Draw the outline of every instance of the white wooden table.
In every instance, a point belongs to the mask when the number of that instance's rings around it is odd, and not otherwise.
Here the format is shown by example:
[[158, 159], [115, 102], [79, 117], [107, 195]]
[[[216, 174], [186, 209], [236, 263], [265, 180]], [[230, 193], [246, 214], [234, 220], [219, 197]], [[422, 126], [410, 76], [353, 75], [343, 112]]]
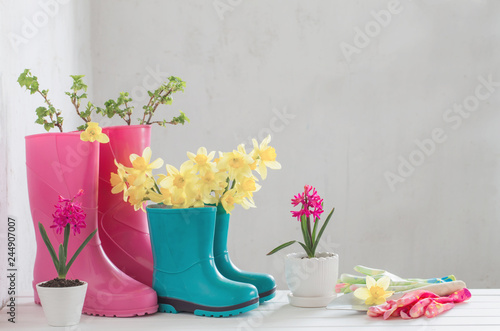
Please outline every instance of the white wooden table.
[[367, 330], [452, 330], [456, 331], [467, 330], [500, 330], [500, 289], [471, 289], [472, 297], [469, 301], [457, 305], [451, 310], [431, 319], [423, 317], [413, 320], [370, 318], [365, 313], [343, 310], [329, 310], [322, 308], [299, 308], [288, 305], [287, 291], [278, 291], [276, 298], [262, 305], [257, 309], [239, 316], [227, 318], [216, 318], [200, 317], [185, 313], [177, 314], [159, 313], [147, 316], [130, 318], [113, 318], [82, 315], [81, 321], [78, 326], [63, 328], [54, 328], [47, 325], [41, 307], [33, 303], [33, 298], [17, 298], [16, 315], [16, 324], [7, 322], [6, 308], [0, 311], [0, 330], [76, 330], [80, 331], [89, 330], [105, 330], [109, 331], [120, 330], [249, 330], [346, 330], [350, 331]]

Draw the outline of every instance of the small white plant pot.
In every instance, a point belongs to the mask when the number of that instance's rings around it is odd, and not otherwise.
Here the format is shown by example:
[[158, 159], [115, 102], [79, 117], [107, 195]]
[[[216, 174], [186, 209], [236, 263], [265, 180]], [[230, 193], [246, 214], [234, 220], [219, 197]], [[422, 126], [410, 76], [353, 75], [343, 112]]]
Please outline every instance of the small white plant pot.
[[54, 326], [68, 326], [77, 325], [80, 321], [81, 316], [88, 284], [87, 282], [80, 286], [68, 287], [63, 287], [59, 288], [55, 287], [40, 287], [43, 282], [36, 285], [38, 293], [44, 313], [49, 325]]
[[326, 252], [316, 253], [315, 258], [308, 258], [306, 253], [292, 253], [287, 255], [285, 259], [285, 273], [287, 284], [291, 292], [288, 295], [289, 301], [291, 305], [301, 307], [324, 307], [334, 299], [336, 298], [335, 286], [338, 278], [338, 272], [339, 258], [337, 254]]

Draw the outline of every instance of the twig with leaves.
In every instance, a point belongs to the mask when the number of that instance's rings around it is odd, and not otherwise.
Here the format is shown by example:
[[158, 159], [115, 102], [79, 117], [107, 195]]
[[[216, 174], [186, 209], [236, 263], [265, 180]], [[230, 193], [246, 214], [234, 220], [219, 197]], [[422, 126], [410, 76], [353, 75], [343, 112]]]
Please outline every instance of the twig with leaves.
[[[135, 107], [129, 105], [132, 99], [127, 92], [121, 92], [119, 96], [116, 100], [111, 99], [105, 102], [104, 108], [97, 107], [89, 101], [84, 110], [80, 109], [83, 100], [87, 98], [87, 90], [88, 86], [83, 82], [84, 75], [71, 75], [73, 82], [70, 92], [64, 92], [69, 96], [78, 116], [85, 122], [76, 128], [79, 130], [86, 130], [88, 126], [92, 121], [93, 112], [111, 118], [117, 115], [125, 121], [127, 125], [131, 125], [131, 117]], [[143, 119], [138, 118], [140, 125], [148, 125], [157, 124], [164, 127], [168, 124], [183, 124], [190, 121], [184, 112], [180, 111], [180, 115], [172, 118], [170, 121], [164, 120], [159, 120], [153, 121], [153, 116], [160, 104], [172, 104], [173, 99], [172, 95], [179, 91], [184, 91], [186, 83], [177, 77], [172, 76], [154, 91], [147, 91], [150, 98], [149, 102], [143, 107], [144, 111]], [[47, 107], [38, 107], [36, 110], [37, 117], [36, 123], [42, 124], [47, 131], [57, 126], [62, 133], [63, 116], [62, 118], [61, 111], [55, 108], [47, 97], [49, 90], [40, 90], [37, 77], [32, 75], [29, 69], [25, 69], [23, 73], [19, 76], [18, 81], [21, 87], [25, 87], [32, 94], [38, 92], [43, 96]]]
[[57, 127], [59, 128], [60, 132], [63, 132], [62, 123], [63, 125], [63, 119], [61, 116], [61, 111], [55, 108], [52, 104], [48, 98], [48, 94], [49, 90], [40, 90], [38, 81], [37, 77], [32, 75], [29, 69], [25, 69], [23, 73], [19, 76], [18, 80], [17, 80], [21, 87], [25, 87], [26, 89], [30, 91], [30, 94], [34, 94], [38, 92], [43, 97], [47, 107], [40, 106], [36, 109], [37, 119], [35, 122], [44, 126], [45, 130], [48, 131], [52, 128]]

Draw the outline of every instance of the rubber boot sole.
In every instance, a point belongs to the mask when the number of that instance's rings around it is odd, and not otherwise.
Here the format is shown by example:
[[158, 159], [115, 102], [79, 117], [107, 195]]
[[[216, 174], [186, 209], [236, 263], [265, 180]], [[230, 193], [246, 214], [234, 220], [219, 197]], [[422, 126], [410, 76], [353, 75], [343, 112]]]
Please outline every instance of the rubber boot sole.
[[99, 309], [97, 310], [84, 307], [82, 312], [87, 315], [99, 316], [108, 317], [130, 317], [148, 315], [158, 312], [158, 305], [143, 309], [123, 310], [116, 311], [110, 310], [103, 310]]
[[274, 288], [270, 290], [265, 292], [259, 293], [259, 303], [264, 303], [262, 302], [268, 301], [275, 297], [276, 293], [276, 287], [274, 287]]
[[159, 306], [158, 311], [162, 312], [171, 313], [188, 312], [198, 316], [217, 317], [226, 317], [235, 316], [247, 312], [256, 308], [259, 306], [259, 298], [256, 298], [241, 304], [222, 307], [216, 307], [201, 305], [183, 300], [159, 296], [158, 298]]

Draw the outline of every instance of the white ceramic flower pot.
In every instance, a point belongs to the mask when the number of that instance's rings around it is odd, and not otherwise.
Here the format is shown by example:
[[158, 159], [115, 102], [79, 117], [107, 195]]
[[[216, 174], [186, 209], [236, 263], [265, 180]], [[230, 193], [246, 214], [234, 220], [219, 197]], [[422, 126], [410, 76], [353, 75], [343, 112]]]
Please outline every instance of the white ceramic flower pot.
[[288, 294], [290, 304], [300, 307], [324, 307], [336, 297], [335, 287], [338, 277], [338, 268], [339, 258], [337, 254], [325, 252], [316, 253], [316, 258], [307, 258], [306, 253], [296, 253], [288, 254], [285, 259], [285, 273], [287, 284], [292, 293]]
[[79, 286], [59, 288], [51, 287], [44, 287], [38, 286], [43, 283], [36, 284], [36, 286], [44, 313], [49, 325], [54, 326], [69, 326], [79, 324], [88, 285], [85, 281], [84, 284]]

